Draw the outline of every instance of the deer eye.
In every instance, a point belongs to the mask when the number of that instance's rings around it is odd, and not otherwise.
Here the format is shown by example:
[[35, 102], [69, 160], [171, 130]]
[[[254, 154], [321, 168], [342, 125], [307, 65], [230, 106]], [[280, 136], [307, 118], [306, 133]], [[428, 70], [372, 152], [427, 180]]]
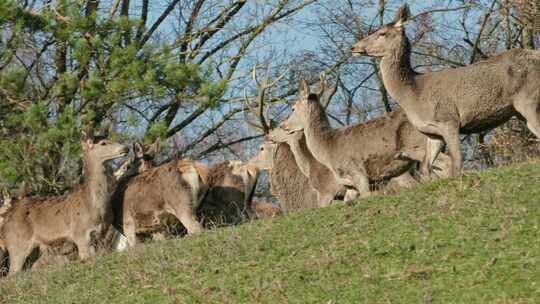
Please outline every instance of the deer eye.
[[382, 37], [386, 36], [387, 33], [386, 32], [382, 32], [378, 34], [380, 35], [378, 36]]
[[102, 141], [99, 143], [101, 146], [105, 146], [107, 143], [104, 141]]

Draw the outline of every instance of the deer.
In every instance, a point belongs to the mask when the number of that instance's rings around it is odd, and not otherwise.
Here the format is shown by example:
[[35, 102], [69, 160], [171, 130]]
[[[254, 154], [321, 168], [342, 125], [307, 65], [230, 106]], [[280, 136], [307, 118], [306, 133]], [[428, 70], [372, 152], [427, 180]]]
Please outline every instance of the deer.
[[114, 159], [126, 156], [129, 150], [125, 145], [114, 143], [103, 137], [95, 137], [83, 131], [81, 137], [83, 168], [85, 180], [80, 188], [64, 196], [40, 197], [25, 197], [12, 206], [4, 216], [4, 222], [0, 230], [1, 247], [9, 256], [9, 274], [11, 275], [21, 271], [27, 259], [34, 250], [47, 247], [56, 243], [70, 242], [75, 244], [80, 260], [87, 260], [95, 255], [97, 242], [112, 222], [111, 196], [112, 192], [111, 174], [107, 164]]
[[238, 160], [228, 160], [208, 167], [208, 194], [204, 199], [198, 211], [199, 218], [202, 218], [204, 225], [229, 224], [237, 224], [249, 217], [252, 211], [252, 200], [259, 175], [260, 170], [256, 167]]
[[[482, 132], [494, 128], [515, 116], [525, 119], [529, 129], [536, 137], [540, 136], [540, 118], [538, 110], [540, 106], [540, 51], [517, 49], [510, 50], [471, 65], [422, 74], [413, 70], [410, 62], [411, 46], [405, 31], [405, 24], [410, 18], [409, 7], [405, 4], [398, 11], [393, 21], [354, 44], [351, 50], [353, 56], [361, 56], [365, 55], [380, 58], [380, 69], [384, 83], [391, 97], [398, 101], [412, 124], [421, 132], [429, 137], [427, 148], [429, 155], [436, 155], [446, 143], [452, 163], [450, 175], [459, 175], [462, 168], [462, 153], [460, 147], [460, 134], [468, 134]], [[425, 170], [429, 170], [430, 163], [425, 163]]]
[[[252, 166], [257, 168], [261, 171], [268, 171], [269, 173], [272, 194], [278, 198], [284, 212], [300, 209], [307, 208], [319, 208], [317, 192], [311, 185], [308, 178], [302, 173], [296, 161], [290, 146], [286, 143], [282, 143], [267, 141], [260, 145], [258, 153], [251, 158], [247, 163]], [[267, 120], [264, 112], [267, 90], [277, 84], [285, 75], [283, 74], [279, 76], [274, 80], [270, 80], [269, 66], [264, 80], [260, 81], [257, 76], [257, 66], [252, 67], [252, 79], [256, 86], [256, 92], [254, 105], [248, 98], [246, 89], [244, 92], [244, 118], [247, 124], [255, 129], [260, 130], [267, 136], [276, 126], [273, 120]], [[249, 110], [258, 117], [260, 123], [252, 122], [246, 115]]]
[[310, 183], [307, 177], [302, 173], [298, 167], [293, 154], [287, 143], [281, 143], [265, 142], [260, 145], [258, 153], [247, 162], [251, 165], [256, 167], [261, 171], [265, 170], [269, 172], [269, 176], [271, 188], [271, 193], [278, 198], [282, 212], [286, 212], [308, 208], [315, 208], [319, 207], [317, 203], [317, 193]]
[[[259, 173], [257, 169], [240, 161], [232, 160], [222, 162], [208, 167], [200, 163], [194, 163], [194, 165], [199, 172], [206, 172], [206, 187], [208, 191], [200, 205], [197, 209], [197, 213], [204, 228], [209, 228], [217, 223], [228, 224], [236, 224], [249, 215], [251, 207], [251, 200]], [[139, 174], [155, 166], [154, 157], [159, 150], [159, 141], [149, 146], [142, 146], [139, 142], [134, 142], [134, 155], [129, 162], [125, 162], [114, 174], [128, 179], [132, 176]]]
[[138, 162], [137, 157], [132, 161], [140, 164], [133, 167], [137, 175], [127, 174], [126, 178], [121, 180], [113, 196], [113, 207], [115, 218], [115, 224], [127, 239], [128, 246], [132, 248], [137, 242], [136, 234], [150, 233], [162, 228], [162, 218], [167, 215], [172, 215], [180, 221], [190, 235], [198, 234], [203, 231], [203, 227], [196, 217], [196, 212], [208, 190], [208, 169], [204, 166], [189, 160], [172, 160], [155, 167], [149, 156], [146, 163], [144, 153], [134, 153], [142, 157], [143, 162]]
[[281, 128], [275, 128], [266, 136], [270, 141], [280, 143], [285, 143], [289, 146], [299, 170], [304, 176], [308, 178], [310, 184], [317, 194], [317, 198], [316, 202], [318, 207], [328, 207], [337, 196], [343, 196], [346, 190], [343, 186], [339, 184], [330, 170], [315, 159], [307, 147], [305, 137], [302, 131], [289, 133]]
[[332, 129], [325, 112], [325, 108], [320, 102], [320, 93], [310, 93], [310, 87], [303, 78], [300, 82], [298, 98], [288, 118], [281, 122], [280, 127], [290, 133], [303, 131], [306, 142], [306, 146], [316, 160], [330, 170], [338, 184], [349, 189], [344, 201], [350, 201], [360, 194], [361, 198], [371, 195], [370, 182], [381, 182], [407, 173], [417, 163], [426, 159], [425, 143], [427, 138], [413, 127], [402, 110], [397, 109], [381, 117], [364, 122], [336, 129]]

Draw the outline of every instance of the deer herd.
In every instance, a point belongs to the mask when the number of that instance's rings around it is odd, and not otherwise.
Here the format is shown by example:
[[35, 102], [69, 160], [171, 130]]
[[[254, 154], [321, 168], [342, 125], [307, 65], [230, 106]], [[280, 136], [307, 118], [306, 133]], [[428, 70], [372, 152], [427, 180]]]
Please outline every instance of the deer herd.
[[[168, 215], [177, 219], [189, 234], [198, 234], [221, 220], [227, 223], [237, 223], [252, 216], [275, 216], [286, 210], [329, 206], [336, 199], [349, 201], [370, 196], [375, 184], [409, 186], [418, 180], [459, 175], [463, 166], [459, 135], [489, 130], [507, 121], [513, 116], [526, 120], [528, 128], [538, 137], [540, 130], [540, 52], [520, 49], [507, 51], [491, 58], [468, 66], [423, 74], [414, 71], [410, 63], [411, 48], [404, 26], [409, 17], [408, 5], [404, 5], [399, 10], [394, 21], [360, 40], [351, 49], [352, 54], [378, 57], [383, 81], [389, 93], [402, 107], [381, 117], [337, 129], [332, 127], [326, 114], [326, 109], [338, 85], [328, 86], [322, 79], [319, 90], [313, 93], [305, 80], [300, 80], [297, 99], [289, 116], [278, 125], [268, 124], [263, 115], [265, 91], [279, 80], [260, 84], [254, 76], [260, 90], [257, 96], [258, 112], [266, 136], [256, 155], [246, 162], [227, 161], [211, 166], [190, 160], [173, 160], [160, 164], [155, 163], [155, 155], [160, 151], [157, 144], [146, 146], [137, 143], [133, 144], [133, 154], [113, 173], [109, 161], [128, 155], [128, 147], [99, 136], [81, 133], [84, 182], [77, 190], [63, 196], [51, 197], [25, 197], [14, 200], [6, 194], [0, 213], [0, 266], [11, 274], [19, 272], [25, 267], [35, 267], [51, 260], [87, 259], [96, 255], [97, 250], [124, 250], [145, 236], [157, 237], [165, 230]], [[252, 198], [260, 172], [268, 171], [272, 194], [279, 200], [281, 208], [271, 203], [253, 203]], [[449, 155], [441, 152], [446, 144]], [[416, 179], [410, 172], [418, 172]]]

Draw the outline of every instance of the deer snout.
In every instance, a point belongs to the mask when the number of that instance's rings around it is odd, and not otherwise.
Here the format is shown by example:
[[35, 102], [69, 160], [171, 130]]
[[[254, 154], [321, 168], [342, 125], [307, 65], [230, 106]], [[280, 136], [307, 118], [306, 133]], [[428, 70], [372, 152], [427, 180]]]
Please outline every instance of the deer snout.
[[353, 56], [356, 56], [367, 55], [367, 51], [365, 47], [361, 46], [361, 45], [356, 44], [352, 46], [350, 50]]

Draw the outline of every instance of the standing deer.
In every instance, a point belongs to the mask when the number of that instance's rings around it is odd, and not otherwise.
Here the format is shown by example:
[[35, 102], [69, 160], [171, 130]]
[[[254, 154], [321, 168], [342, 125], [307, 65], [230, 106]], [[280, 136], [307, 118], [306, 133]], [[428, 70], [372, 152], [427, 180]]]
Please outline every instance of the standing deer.
[[278, 198], [283, 211], [289, 211], [306, 208], [315, 208], [319, 207], [317, 203], [317, 193], [310, 183], [307, 177], [300, 171], [290, 148], [287, 144], [266, 142], [261, 145], [257, 154], [247, 162], [261, 170], [268, 170], [270, 181], [272, 194]]
[[336, 196], [345, 192], [345, 188], [339, 184], [330, 170], [315, 159], [307, 147], [305, 137], [303, 131], [293, 132], [290, 133], [280, 128], [274, 128], [267, 137], [270, 141], [281, 143], [286, 143], [289, 147], [294, 156], [296, 164], [301, 172], [308, 178], [310, 184], [317, 194], [317, 207], [324, 207], [329, 206]]
[[137, 175], [120, 182], [113, 196], [113, 204], [116, 224], [126, 237], [130, 247], [136, 244], [136, 234], [153, 232], [161, 226], [161, 217], [169, 214], [175, 216], [187, 230], [189, 234], [198, 234], [204, 229], [196, 217], [196, 211], [207, 191], [207, 185], [208, 173], [206, 168], [188, 160], [173, 160], [156, 167], [148, 168]]
[[[432, 156], [440, 151], [445, 142], [448, 147], [452, 162], [452, 175], [460, 174], [462, 166], [462, 157], [459, 134], [476, 133], [494, 128], [515, 115], [522, 116], [527, 122], [528, 127], [538, 138], [540, 134], [540, 55], [539, 51], [516, 49], [505, 52], [486, 60], [464, 67], [423, 74], [419, 74], [412, 69], [410, 62], [411, 47], [403, 25], [409, 18], [409, 7], [405, 4], [399, 10], [394, 21], [356, 43], [352, 48], [353, 55], [367, 55], [381, 58], [380, 65], [383, 81], [391, 96], [398, 101], [413, 125], [421, 132], [428, 135], [430, 139], [427, 149]], [[427, 170], [431, 164], [427, 163]]]
[[97, 240], [101, 237], [112, 221], [112, 212], [110, 203], [111, 189], [111, 180], [106, 163], [113, 159], [125, 156], [129, 149], [122, 145], [103, 138], [92, 138], [83, 131], [81, 139], [85, 177], [85, 181], [81, 188], [69, 194], [57, 197], [25, 198], [13, 205], [5, 215], [4, 224], [0, 229], [0, 237], [3, 241], [2, 247], [8, 252], [10, 260], [9, 274], [21, 271], [26, 260], [35, 249], [66, 241], [74, 243], [78, 250], [79, 257], [83, 260], [90, 258], [95, 254]]
[[[406, 173], [416, 162], [424, 160], [426, 156], [425, 147], [426, 137], [419, 132], [409, 123], [405, 114], [399, 109], [373, 120], [337, 129], [332, 128], [325, 113], [325, 109], [319, 102], [320, 94], [312, 93], [306, 81], [302, 79], [299, 90], [299, 99], [295, 104], [289, 117], [280, 126], [290, 132], [303, 131], [305, 136], [307, 147], [315, 159], [331, 171], [339, 185], [352, 188], [363, 197], [370, 194], [370, 181], [378, 182], [392, 178]], [[355, 197], [348, 192], [346, 200], [350, 200]]]
[[[199, 163], [193, 163], [198, 172], [205, 172], [205, 187], [209, 190], [197, 209], [197, 213], [201, 219], [203, 226], [209, 228], [211, 224], [220, 223], [234, 224], [239, 222], [248, 215], [252, 196], [256, 183], [259, 174], [258, 169], [238, 161], [226, 161], [210, 167], [207, 167]], [[159, 147], [157, 143], [150, 146], [143, 146], [138, 143], [134, 143], [134, 155], [129, 162], [125, 163], [114, 173], [127, 179], [135, 175], [146, 171], [155, 166], [153, 159], [155, 154], [159, 151]], [[142, 233], [149, 228], [144, 225], [137, 229], [136, 233]], [[116, 211], [119, 215], [118, 218], [121, 218], [121, 211]]]
[[[261, 145], [258, 152], [253, 158], [248, 161], [249, 164], [262, 170], [269, 170], [271, 188], [272, 194], [277, 196], [284, 211], [306, 208], [314, 208], [319, 207], [318, 201], [317, 192], [311, 185], [308, 178], [302, 173], [295, 160], [295, 158], [290, 146], [285, 143], [276, 143], [266, 142]], [[264, 106], [267, 90], [276, 84], [284, 75], [280, 76], [273, 81], [270, 81], [270, 75], [267, 69], [265, 80], [262, 82], [258, 81], [256, 66], [252, 71], [252, 78], [257, 86], [257, 94], [255, 98], [255, 106], [248, 107], [259, 119], [260, 123], [251, 122], [246, 116], [245, 121], [254, 128], [262, 130], [264, 134], [268, 134], [274, 126], [272, 119], [268, 122], [264, 114]], [[245, 96], [245, 101], [248, 106], [250, 104], [246, 93]]]

